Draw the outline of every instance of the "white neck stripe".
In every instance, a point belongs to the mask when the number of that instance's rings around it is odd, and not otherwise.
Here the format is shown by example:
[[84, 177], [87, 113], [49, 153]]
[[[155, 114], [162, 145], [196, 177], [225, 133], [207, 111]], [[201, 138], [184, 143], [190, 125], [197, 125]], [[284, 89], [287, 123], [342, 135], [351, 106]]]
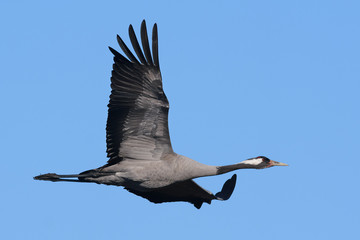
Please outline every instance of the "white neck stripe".
[[252, 165], [258, 165], [263, 162], [263, 159], [261, 158], [254, 158], [256, 159], [251, 159], [243, 161], [242, 163]]

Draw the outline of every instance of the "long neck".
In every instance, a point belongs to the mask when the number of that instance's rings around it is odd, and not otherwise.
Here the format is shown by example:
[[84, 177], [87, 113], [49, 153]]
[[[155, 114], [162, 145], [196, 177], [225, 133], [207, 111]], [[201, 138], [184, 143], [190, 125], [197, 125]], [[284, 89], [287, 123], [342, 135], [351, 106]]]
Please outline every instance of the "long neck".
[[218, 175], [222, 174], [239, 169], [253, 168], [253, 169], [257, 168], [254, 165], [245, 163], [239, 163], [231, 165], [219, 166], [213, 166], [200, 163], [187, 157], [181, 155], [177, 155], [177, 157], [174, 162], [176, 169], [181, 169], [178, 171], [176, 171], [172, 177], [178, 180], [184, 180], [201, 177]]
[[222, 166], [218, 166], [217, 169], [217, 175], [223, 174], [229, 172], [239, 169], [255, 169], [257, 168], [253, 165], [244, 163], [239, 163], [235, 164]]
[[176, 165], [172, 167], [178, 170], [174, 172], [172, 177], [176, 179], [181, 181], [199, 177], [210, 176], [217, 175], [217, 168], [218, 167], [209, 165], [203, 164], [187, 157], [182, 155], [178, 155], [178, 156], [173, 162], [174, 165]]

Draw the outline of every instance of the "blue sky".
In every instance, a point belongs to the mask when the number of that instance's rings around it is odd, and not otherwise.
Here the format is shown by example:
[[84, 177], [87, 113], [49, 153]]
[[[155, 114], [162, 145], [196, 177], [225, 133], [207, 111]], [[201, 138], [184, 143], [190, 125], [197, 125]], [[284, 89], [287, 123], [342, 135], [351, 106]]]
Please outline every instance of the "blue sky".
[[[248, 1], [210, 1], [78, 1], [2, 1], [0, 5], [1, 45], [0, 101], [1, 109], [0, 128], [1, 187], [0, 222], [3, 239], [234, 239], [357, 239], [360, 222], [359, 170], [360, 36], [360, 3], [356, 1], [322, 1], [318, 0], [286, 1]], [[263, 155], [275, 160], [288, 163], [289, 167], [238, 171], [238, 182], [232, 197], [226, 202], [215, 201], [199, 210], [187, 203], [153, 204], [120, 188], [93, 184], [57, 183], [33, 181], [32, 177], [41, 173], [76, 173], [103, 165], [106, 161], [105, 128], [112, 58], [107, 46], [120, 50], [115, 40], [118, 33], [128, 44], [127, 27], [132, 23], [137, 33], [143, 19], [147, 20], [148, 28], [158, 22], [160, 61], [165, 91], [171, 104], [169, 120], [172, 142], [176, 152], [210, 165], [224, 165], [238, 162], [248, 158]], [[196, 180], [205, 188], [216, 193], [231, 174]]]

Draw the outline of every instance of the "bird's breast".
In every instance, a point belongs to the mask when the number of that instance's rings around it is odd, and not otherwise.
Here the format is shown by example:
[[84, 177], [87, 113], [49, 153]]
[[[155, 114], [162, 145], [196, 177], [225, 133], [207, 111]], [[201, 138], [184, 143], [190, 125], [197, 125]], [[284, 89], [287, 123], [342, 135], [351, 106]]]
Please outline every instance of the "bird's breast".
[[215, 167], [203, 164], [181, 155], [173, 155], [169, 157], [157, 160], [123, 160], [115, 171], [118, 178], [123, 180], [123, 186], [142, 191], [151, 189], [164, 187], [174, 183], [204, 176], [215, 175], [216, 171]]

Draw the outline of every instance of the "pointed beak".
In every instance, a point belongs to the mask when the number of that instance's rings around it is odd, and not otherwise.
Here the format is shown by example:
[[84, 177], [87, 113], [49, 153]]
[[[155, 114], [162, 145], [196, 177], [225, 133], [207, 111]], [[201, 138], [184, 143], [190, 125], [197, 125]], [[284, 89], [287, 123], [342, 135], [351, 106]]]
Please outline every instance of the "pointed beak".
[[283, 163], [275, 161], [272, 161], [271, 159], [271, 165], [274, 166], [288, 166], [288, 164]]

